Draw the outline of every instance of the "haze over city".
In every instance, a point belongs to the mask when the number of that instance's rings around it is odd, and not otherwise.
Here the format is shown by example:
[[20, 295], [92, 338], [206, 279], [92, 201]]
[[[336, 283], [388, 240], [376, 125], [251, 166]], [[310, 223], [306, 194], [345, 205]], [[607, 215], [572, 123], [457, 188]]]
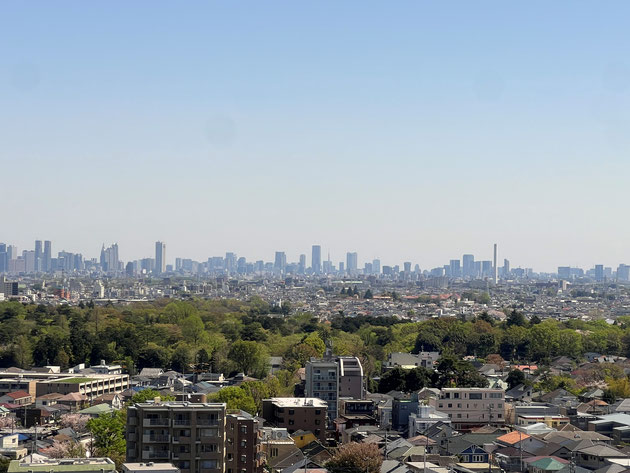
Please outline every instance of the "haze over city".
[[279, 249], [295, 260], [316, 241], [338, 261], [349, 251], [398, 264], [409, 259], [427, 269], [468, 252], [490, 260], [492, 242], [515, 264], [552, 272], [560, 265], [591, 267], [599, 262], [611, 267], [630, 260], [627, 249], [630, 221], [624, 217], [629, 193], [628, 127], [629, 43], [626, 21], [630, 6], [623, 2], [522, 3], [484, 2], [314, 3], [310, 4], [193, 2], [184, 7], [163, 2], [136, 2], [122, 6], [76, 2], [27, 4], [5, 1], [0, 7], [0, 41], [7, 46], [0, 64], [0, 122], [3, 207], [8, 210], [1, 238], [28, 249], [35, 238], [54, 240], [57, 248], [96, 256], [102, 242], [119, 242], [123, 260], [150, 255], [154, 240], [168, 241], [169, 254], [198, 259], [228, 251], [267, 260]]

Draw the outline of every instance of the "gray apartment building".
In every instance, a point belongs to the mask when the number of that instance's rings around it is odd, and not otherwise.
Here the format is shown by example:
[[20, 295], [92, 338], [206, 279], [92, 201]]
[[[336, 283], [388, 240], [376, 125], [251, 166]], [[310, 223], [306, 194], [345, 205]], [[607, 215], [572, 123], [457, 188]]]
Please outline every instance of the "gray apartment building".
[[[127, 409], [127, 451], [126, 458], [127, 462], [170, 461], [184, 473], [225, 473], [226, 406], [222, 403], [162, 402], [137, 403]], [[242, 473], [234, 470], [231, 473]]]
[[458, 430], [468, 430], [488, 424], [495, 425], [504, 425], [506, 410], [505, 403], [505, 392], [501, 389], [479, 388], [443, 388], [438, 399], [433, 400], [435, 409], [448, 415], [454, 428]]
[[305, 395], [309, 398], [317, 398], [326, 401], [328, 410], [328, 428], [332, 430], [334, 421], [338, 416], [338, 403], [340, 398], [364, 399], [365, 395], [365, 386], [362, 366], [358, 358], [346, 356], [333, 357], [329, 353], [323, 360], [311, 359], [306, 365], [306, 376]]

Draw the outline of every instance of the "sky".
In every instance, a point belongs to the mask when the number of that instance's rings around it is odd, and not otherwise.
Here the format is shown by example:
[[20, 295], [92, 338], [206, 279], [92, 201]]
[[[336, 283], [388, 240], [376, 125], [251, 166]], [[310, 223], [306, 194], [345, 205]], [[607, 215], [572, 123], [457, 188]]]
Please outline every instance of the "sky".
[[514, 266], [552, 272], [559, 265], [629, 264], [627, 203], [630, 196], [630, 36], [627, 31], [630, 3], [623, 1], [316, 1], [107, 1], [8, 1], [0, 2], [0, 193], [4, 212], [0, 220], [0, 240], [31, 250], [35, 239], [53, 240], [53, 252], [66, 249], [96, 258], [102, 244], [119, 243], [121, 260], [153, 256], [155, 240], [166, 241], [168, 264], [177, 256], [202, 260], [231, 250], [251, 260], [273, 260], [273, 251], [285, 251], [290, 262], [318, 243], [334, 263], [345, 260], [346, 251], [358, 251], [360, 265], [378, 256], [385, 265], [411, 261], [426, 270], [472, 252], [479, 259], [491, 259], [493, 242]]

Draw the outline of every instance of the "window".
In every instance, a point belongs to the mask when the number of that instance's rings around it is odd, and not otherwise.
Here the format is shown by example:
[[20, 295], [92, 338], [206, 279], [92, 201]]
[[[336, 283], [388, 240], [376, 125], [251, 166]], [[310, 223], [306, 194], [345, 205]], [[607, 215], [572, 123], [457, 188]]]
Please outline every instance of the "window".
[[288, 424], [290, 425], [294, 425], [294, 419], [289, 419]]
[[439, 405], [439, 408], [443, 408], [443, 403], [439, 403], [438, 407]]
[[245, 455], [241, 455], [240, 460], [243, 464], [244, 463], [247, 461], [247, 456]]
[[315, 425], [320, 425], [320, 420], [316, 419], [318, 420], [315, 420]]
[[201, 463], [201, 468], [208, 469], [214, 469], [218, 467], [218, 462], [215, 458], [215, 460], [202, 460]]
[[462, 416], [462, 414], [458, 413], [457, 416], [457, 418], [461, 418]]
[[242, 425], [240, 431], [242, 432], [240, 433], [245, 433], [246, 435], [247, 431], [247, 427], [246, 425]]
[[462, 408], [462, 404], [460, 403], [458, 403], [457, 406], [457, 408]]
[[458, 399], [460, 398], [460, 393], [454, 393], [453, 396], [453, 398]]
[[320, 409], [316, 409], [315, 411], [315, 415], [321, 415], [321, 411]]
[[482, 399], [482, 394], [480, 393], [470, 393], [469, 395], [469, 399], [479, 400]]
[[473, 455], [472, 458], [472, 462], [479, 463], [484, 462], [484, 460], [483, 455]]
[[448, 406], [448, 408], [452, 408], [452, 403], [449, 403]]
[[289, 409], [288, 414], [290, 415], [294, 415], [295, 413], [296, 412], [292, 409]]

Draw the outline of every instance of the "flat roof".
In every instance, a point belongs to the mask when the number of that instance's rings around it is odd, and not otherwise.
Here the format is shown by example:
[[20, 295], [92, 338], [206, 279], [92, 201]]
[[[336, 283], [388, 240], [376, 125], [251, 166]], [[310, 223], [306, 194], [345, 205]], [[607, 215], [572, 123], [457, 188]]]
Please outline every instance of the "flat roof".
[[82, 471], [92, 471], [99, 472], [102, 470], [115, 471], [115, 464], [110, 458], [75, 458], [73, 459], [44, 459], [32, 462], [24, 462], [17, 460], [11, 461], [8, 469], [8, 473], [29, 471], [38, 472], [44, 472], [48, 473], [52, 470], [65, 472]]
[[284, 397], [282, 398], [276, 397], [269, 399], [269, 400], [279, 407], [327, 407], [327, 403], [319, 398], [294, 398]]
[[171, 463], [155, 463], [151, 462], [143, 463], [136, 463], [130, 462], [128, 463], [123, 463], [122, 468], [123, 471], [127, 470], [140, 471], [153, 471], [157, 470], [164, 471], [171, 471], [176, 472], [180, 470]]
[[190, 409], [215, 408], [220, 408], [225, 409], [226, 405], [225, 403], [199, 403], [187, 401], [161, 401], [158, 403], [151, 401], [146, 401], [148, 402], [136, 403], [135, 406], [146, 408], [175, 408]]

